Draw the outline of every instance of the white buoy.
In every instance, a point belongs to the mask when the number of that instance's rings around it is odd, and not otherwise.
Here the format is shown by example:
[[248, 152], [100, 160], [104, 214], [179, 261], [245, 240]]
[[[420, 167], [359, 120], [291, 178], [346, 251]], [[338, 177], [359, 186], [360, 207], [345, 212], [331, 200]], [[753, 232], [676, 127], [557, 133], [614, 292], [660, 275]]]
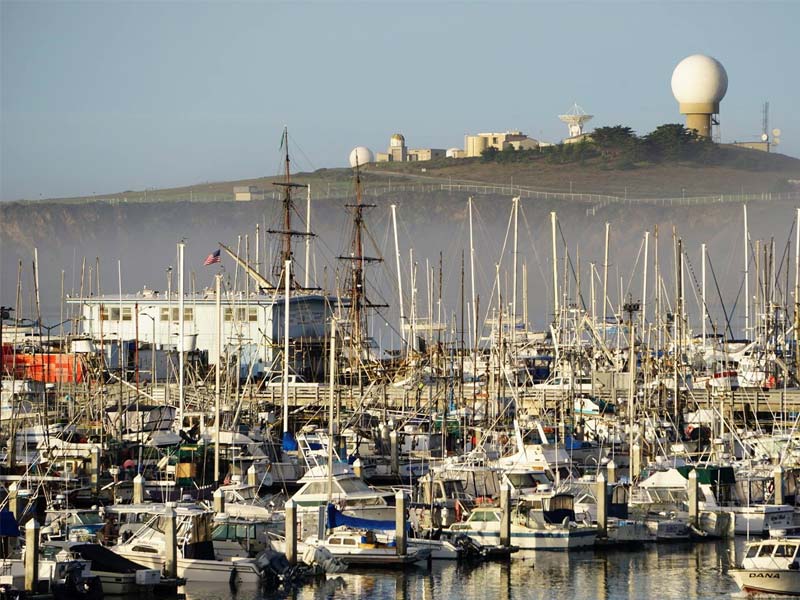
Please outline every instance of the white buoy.
[[133, 480], [133, 504], [139, 504], [144, 503], [144, 497], [145, 479], [141, 474], [137, 474]]

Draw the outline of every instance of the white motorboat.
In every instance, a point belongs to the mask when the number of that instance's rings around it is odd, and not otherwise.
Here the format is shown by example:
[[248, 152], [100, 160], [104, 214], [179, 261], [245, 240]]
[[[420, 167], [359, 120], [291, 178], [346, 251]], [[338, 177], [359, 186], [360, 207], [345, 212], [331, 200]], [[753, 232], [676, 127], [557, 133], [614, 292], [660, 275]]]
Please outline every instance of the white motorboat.
[[800, 538], [785, 538], [783, 539], [769, 539], [748, 543], [745, 549], [745, 554], [740, 568], [729, 569], [728, 573], [732, 576], [741, 590], [746, 593], [795, 596], [800, 595], [800, 563], [797, 556], [800, 545]]
[[[524, 550], [570, 550], [593, 546], [598, 534], [597, 526], [576, 522], [572, 502], [572, 497], [567, 495], [556, 495], [550, 498], [522, 501], [512, 510], [510, 544]], [[502, 511], [499, 506], [483, 506], [475, 507], [466, 521], [453, 524], [446, 532], [449, 537], [465, 534], [481, 545], [496, 546], [500, 544], [500, 534]]]
[[328, 536], [320, 539], [316, 536], [312, 536], [306, 539], [305, 546], [322, 547], [328, 550], [333, 556], [349, 566], [393, 567], [410, 565], [420, 562], [426, 562], [431, 556], [432, 552], [431, 548], [408, 544], [406, 554], [398, 554], [395, 540], [391, 538], [380, 538], [372, 531], [365, 531], [337, 528]]
[[344, 513], [350, 516], [375, 520], [394, 520], [394, 509], [386, 500], [387, 495], [370, 487], [351, 470], [347, 464], [334, 462], [332, 477], [328, 476], [327, 465], [321, 465], [310, 468], [298, 482], [302, 487], [290, 498], [298, 508], [298, 512], [310, 512], [317, 513], [320, 507], [325, 507], [330, 501], [340, 507]]
[[[247, 557], [247, 553], [238, 542], [212, 542], [211, 529], [214, 513], [196, 506], [180, 505], [176, 508], [177, 546], [177, 576], [192, 582], [211, 582], [228, 581], [237, 585], [247, 585], [258, 584], [261, 580], [261, 572], [254, 560]], [[166, 546], [163, 519], [163, 506], [151, 505], [152, 518], [138, 529], [128, 540], [111, 548], [114, 552], [148, 569], [164, 569]], [[225, 548], [219, 548], [218, 544], [224, 544]]]

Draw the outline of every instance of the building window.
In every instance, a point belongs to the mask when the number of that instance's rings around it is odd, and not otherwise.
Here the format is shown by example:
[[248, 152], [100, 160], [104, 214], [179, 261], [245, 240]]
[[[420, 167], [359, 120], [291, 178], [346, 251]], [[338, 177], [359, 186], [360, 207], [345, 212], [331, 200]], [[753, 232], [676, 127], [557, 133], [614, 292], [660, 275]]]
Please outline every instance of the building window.
[[241, 307], [234, 308], [230, 307], [225, 307], [223, 317], [225, 322], [229, 322], [234, 320], [239, 322], [243, 322], [247, 321], [252, 322], [257, 322], [258, 318], [257, 312], [257, 308], [253, 307], [249, 308]]
[[[100, 309], [100, 320], [105, 321], [120, 321], [120, 307], [111, 307], [103, 305]], [[122, 307], [122, 321], [132, 321], [132, 307]]]
[[[170, 311], [170, 307], [162, 307], [160, 310], [160, 321], [169, 321]], [[184, 307], [184, 321], [193, 321], [194, 314], [193, 312], [193, 308], [189, 307]], [[178, 322], [180, 317], [179, 307], [175, 307], [171, 308], [172, 322]]]

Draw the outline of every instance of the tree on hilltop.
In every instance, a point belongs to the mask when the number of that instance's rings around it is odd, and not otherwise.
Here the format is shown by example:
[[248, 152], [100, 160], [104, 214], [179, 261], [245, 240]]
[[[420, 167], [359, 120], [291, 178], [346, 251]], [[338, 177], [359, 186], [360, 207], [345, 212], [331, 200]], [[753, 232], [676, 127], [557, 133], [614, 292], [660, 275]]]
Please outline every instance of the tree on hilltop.
[[640, 142], [634, 131], [629, 127], [621, 125], [596, 128], [592, 133], [591, 137], [593, 141], [597, 146], [601, 154], [605, 158], [617, 158], [624, 155], [635, 155]]

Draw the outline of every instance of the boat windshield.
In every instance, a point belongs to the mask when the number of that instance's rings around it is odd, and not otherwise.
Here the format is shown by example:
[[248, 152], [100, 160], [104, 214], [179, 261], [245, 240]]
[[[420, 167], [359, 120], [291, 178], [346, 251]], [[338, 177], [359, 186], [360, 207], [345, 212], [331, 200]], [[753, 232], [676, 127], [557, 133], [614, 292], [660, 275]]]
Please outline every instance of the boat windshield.
[[541, 484], [547, 485], [551, 484], [544, 473], [526, 472], [528, 473], [511, 473], [507, 474], [507, 477], [512, 486], [516, 488], [523, 488], [536, 487]]
[[104, 521], [97, 513], [87, 512], [85, 513], [75, 513], [75, 520], [79, 523], [85, 525], [89, 525], [102, 524]]
[[348, 493], [356, 493], [371, 492], [373, 491], [363, 480], [355, 478], [342, 479], [337, 481], [343, 492]]
[[496, 522], [501, 520], [499, 511], [487, 510], [477, 510], [472, 513], [467, 521], [474, 522]]

